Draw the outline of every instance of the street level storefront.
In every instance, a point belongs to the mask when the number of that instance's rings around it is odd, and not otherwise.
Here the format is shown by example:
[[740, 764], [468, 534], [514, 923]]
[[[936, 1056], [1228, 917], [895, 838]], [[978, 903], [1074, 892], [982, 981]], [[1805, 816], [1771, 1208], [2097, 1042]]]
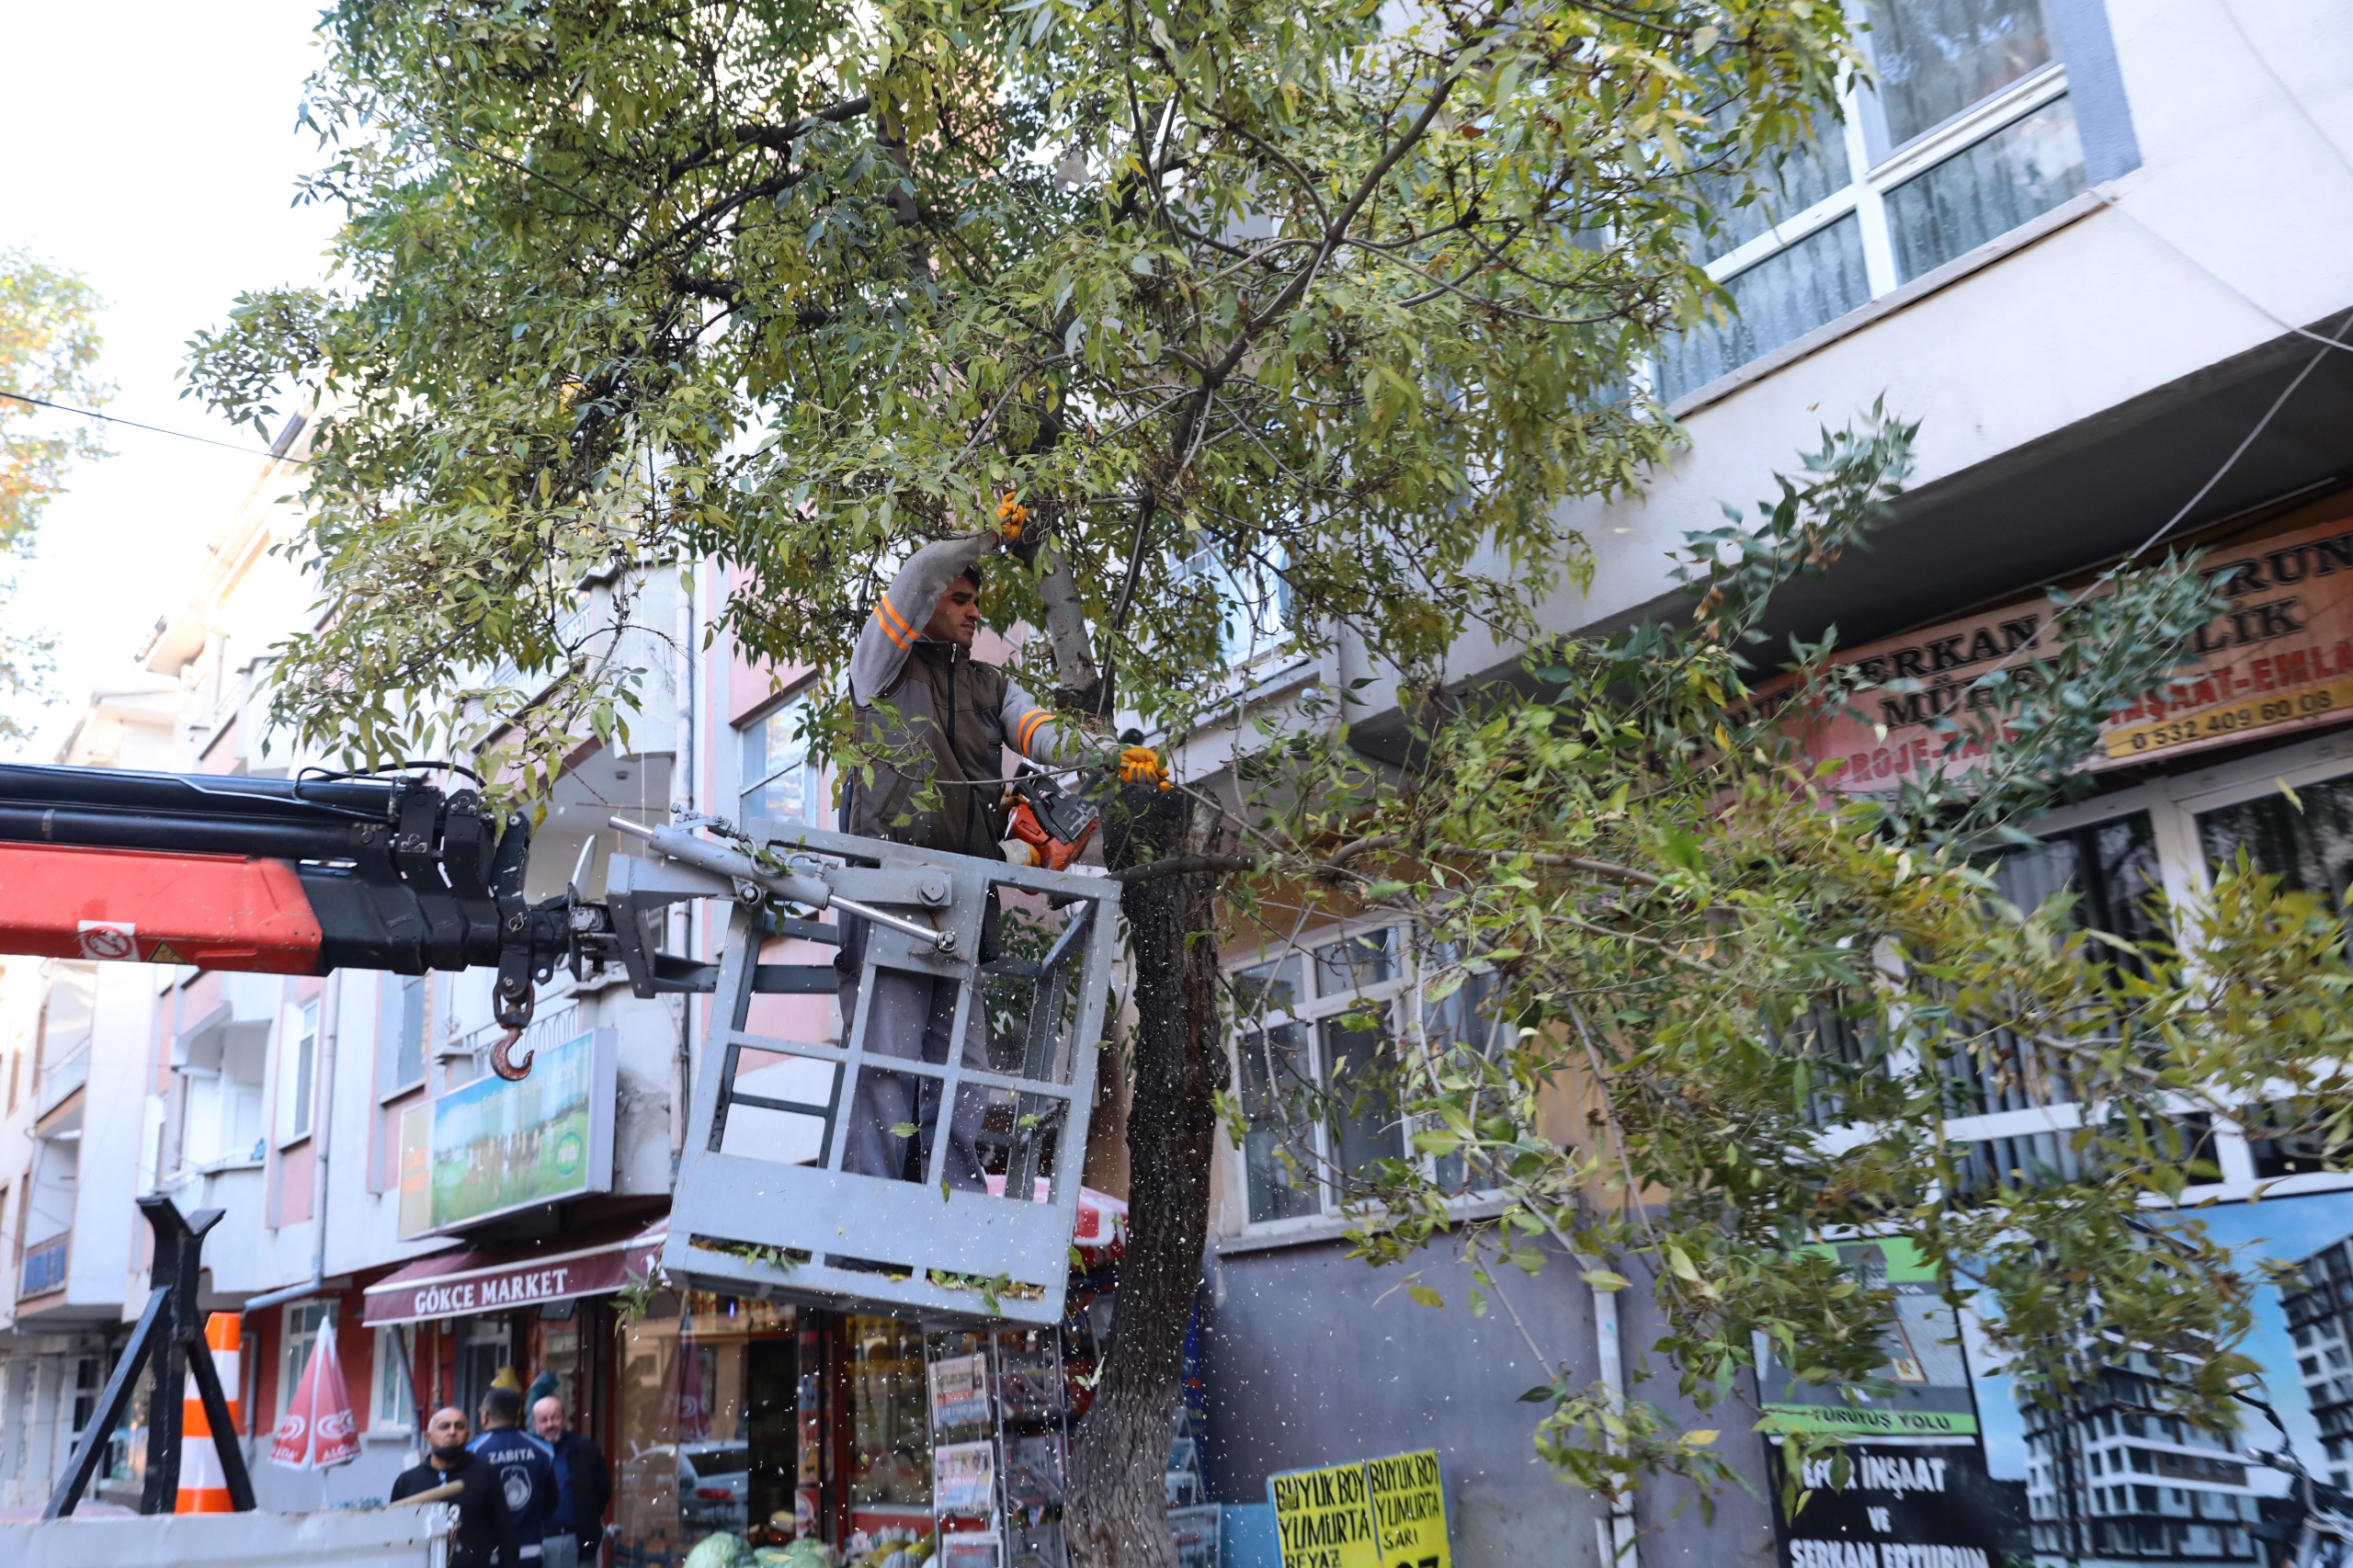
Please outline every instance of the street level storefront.
[[1070, 1312], [1060, 1329], [987, 1335], [937, 1330], [911, 1321], [692, 1291], [648, 1290], [632, 1297], [616, 1325], [614, 1564], [631, 1568], [674, 1563], [709, 1534], [734, 1534], [756, 1549], [779, 1549], [795, 1540], [823, 1540], [846, 1559], [881, 1561], [898, 1548], [930, 1549], [968, 1568], [1066, 1568], [1059, 1529], [1069, 1426], [1090, 1398], [1097, 1332], [1115, 1280], [1108, 1263], [1074, 1278]]
[[[1987, 868], [2003, 898], [2024, 909], [2069, 894], [2080, 923], [2151, 951], [2191, 937], [2163, 926], [2164, 908], [2194, 905], [2222, 875], [2243, 863], [2346, 910], [2353, 875], [2353, 493], [2341, 493], [2206, 535], [2204, 565], [2224, 603], [2163, 690], [2110, 716], [2092, 759], [2095, 792], [2029, 824], [2036, 842], [2002, 851]], [[1915, 1391], [1875, 1414], [1848, 1479], [1828, 1481], [1829, 1504], [1779, 1522], [1782, 1562], [1795, 1565], [1891, 1543], [1967, 1543], [1972, 1562], [2042, 1558], [2251, 1563], [2279, 1561], [2297, 1526], [2288, 1481], [2249, 1434], [2214, 1434], [2151, 1415], [2143, 1367], [2109, 1366], [2092, 1391], [2047, 1406], [2014, 1384], [1965, 1333], [1906, 1320], [1902, 1355], [1884, 1374]], [[2325, 1486], [2353, 1486], [2353, 1416], [2336, 1384], [2353, 1333], [2333, 1282], [2353, 1250], [2353, 1180], [2333, 1151], [2268, 1133], [2260, 1103], [2203, 1128], [2213, 1176], [2182, 1193], [2216, 1237], [2290, 1271], [2261, 1295], [2246, 1351], [2295, 1457]], [[1942, 767], [1968, 771], [1972, 756], [1947, 757], [1932, 720], [1964, 715], [1985, 699], [1976, 677], [2029, 654], [2049, 628], [2051, 601], [2023, 593], [2016, 601], [1837, 654], [1861, 678], [1856, 710], [1817, 725], [1807, 744], [1841, 791], [1873, 794]], [[2067, 1131], [2080, 1109], [2040, 1097], [2039, 1077], [1989, 1062], [1944, 1128], [1964, 1149], [1968, 1184], [2074, 1177], [2081, 1156]], [[1932, 1314], [1942, 1298], [1923, 1280], [1903, 1303]]]
[[[526, 1392], [544, 1379], [608, 1457], [614, 1476], [609, 1561], [617, 1568], [668, 1568], [705, 1537], [724, 1532], [762, 1549], [814, 1539], [852, 1558], [938, 1540], [964, 1568], [1067, 1568], [1058, 1532], [1068, 1425], [1089, 1397], [1096, 1331], [1110, 1294], [1121, 1204], [1090, 1192], [1077, 1241], [1095, 1271], [1074, 1277], [1071, 1312], [1062, 1329], [1024, 1335], [944, 1333], [914, 1322], [665, 1288], [655, 1266], [667, 1221], [613, 1225], [548, 1242], [469, 1248], [415, 1261], [365, 1289], [365, 1321], [407, 1365], [414, 1410], [455, 1404], [472, 1414], [504, 1369]], [[941, 1404], [931, 1363], [952, 1360], [956, 1391]], [[936, 1482], [937, 1449], [944, 1445], [956, 1471], [946, 1492]]]

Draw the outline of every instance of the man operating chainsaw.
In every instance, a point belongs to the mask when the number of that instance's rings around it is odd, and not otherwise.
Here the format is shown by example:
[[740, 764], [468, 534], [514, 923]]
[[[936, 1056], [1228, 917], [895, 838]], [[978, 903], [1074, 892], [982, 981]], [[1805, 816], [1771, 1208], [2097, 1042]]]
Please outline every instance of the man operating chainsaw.
[[[1026, 803], [1007, 810], [1004, 754], [1008, 749], [1045, 766], [1084, 764], [1105, 756], [1102, 740], [1059, 723], [1000, 667], [973, 658], [983, 557], [1019, 538], [1028, 513], [1008, 494], [993, 527], [974, 535], [933, 542], [913, 554], [875, 605], [854, 650], [849, 670], [856, 748], [873, 766], [870, 783], [846, 769], [841, 824], [852, 834], [945, 852], [1059, 867], [1084, 843], [1055, 839]], [[855, 1088], [842, 1168], [858, 1174], [919, 1180], [928, 1159], [927, 1137], [904, 1136], [909, 1125], [928, 1130], [937, 1119], [938, 1080], [868, 1070]], [[946, 1062], [958, 998], [956, 983], [906, 971], [878, 970], [864, 1044], [869, 1053]], [[976, 1142], [983, 1113], [974, 1096], [951, 1115], [944, 1176], [953, 1187], [977, 1191], [985, 1186]], [[837, 970], [845, 1040], [856, 1028], [865, 924], [845, 912]], [[1158, 756], [1148, 747], [1131, 744], [1112, 764], [1126, 783], [1165, 784]], [[965, 1067], [988, 1068], [985, 1009], [974, 999], [961, 1048]], [[981, 958], [995, 958], [1000, 913], [993, 901], [984, 914]]]

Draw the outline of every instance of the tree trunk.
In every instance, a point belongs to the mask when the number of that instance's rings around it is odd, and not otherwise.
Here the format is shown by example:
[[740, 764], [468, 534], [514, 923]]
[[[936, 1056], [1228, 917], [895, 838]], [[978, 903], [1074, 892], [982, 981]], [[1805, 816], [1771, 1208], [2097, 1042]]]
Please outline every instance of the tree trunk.
[[[1130, 1225], [1110, 1335], [1094, 1403], [1076, 1432], [1064, 1530], [1074, 1568], [1175, 1568], [1175, 1549], [1165, 1515], [1164, 1476], [1181, 1384], [1183, 1342], [1193, 1307], [1206, 1237], [1215, 1120], [1213, 1096], [1226, 1076], [1221, 1043], [1213, 876], [1196, 872], [1130, 883], [1121, 897], [1131, 936], [1137, 1024], [1132, 1042], [1133, 1091], [1127, 1127], [1131, 1165]], [[1107, 810], [1107, 858], [1116, 869], [1197, 849], [1198, 815], [1189, 796], [1131, 786]]]

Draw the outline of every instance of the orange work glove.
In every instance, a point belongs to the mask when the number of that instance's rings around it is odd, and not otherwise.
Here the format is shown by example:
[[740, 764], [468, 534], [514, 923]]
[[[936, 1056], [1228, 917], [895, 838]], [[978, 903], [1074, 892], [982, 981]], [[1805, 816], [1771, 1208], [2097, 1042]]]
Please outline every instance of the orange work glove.
[[1152, 748], [1139, 744], [1126, 746], [1120, 753], [1117, 765], [1121, 781], [1130, 784], [1155, 784], [1163, 790], [1171, 787], [1159, 755]]
[[998, 529], [1005, 542], [1013, 543], [1019, 540], [1029, 515], [1028, 509], [1017, 501], [1016, 493], [1009, 491], [1000, 499], [996, 513]]

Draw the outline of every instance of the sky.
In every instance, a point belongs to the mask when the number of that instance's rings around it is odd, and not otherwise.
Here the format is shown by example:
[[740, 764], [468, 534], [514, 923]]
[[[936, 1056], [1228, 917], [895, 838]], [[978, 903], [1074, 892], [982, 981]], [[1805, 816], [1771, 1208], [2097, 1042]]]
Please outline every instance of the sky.
[[[298, 178], [322, 161], [314, 135], [296, 127], [303, 81], [318, 57], [313, 33], [321, 0], [111, 0], [89, 6], [0, 0], [0, 89], [15, 153], [0, 160], [0, 246], [21, 246], [85, 276], [105, 300], [103, 371], [119, 389], [108, 413], [256, 449], [267, 444], [179, 395], [186, 343], [198, 330], [221, 323], [240, 290], [320, 281], [335, 220], [332, 209], [290, 206]], [[52, 761], [90, 690], [140, 676], [132, 657], [159, 616], [180, 601], [207, 541], [224, 526], [257, 473], [256, 458], [116, 426], [107, 429], [115, 456], [77, 469], [68, 492], [51, 504], [7, 616], [20, 628], [45, 627], [58, 637], [58, 706], [17, 710], [36, 731], [11, 760]]]

